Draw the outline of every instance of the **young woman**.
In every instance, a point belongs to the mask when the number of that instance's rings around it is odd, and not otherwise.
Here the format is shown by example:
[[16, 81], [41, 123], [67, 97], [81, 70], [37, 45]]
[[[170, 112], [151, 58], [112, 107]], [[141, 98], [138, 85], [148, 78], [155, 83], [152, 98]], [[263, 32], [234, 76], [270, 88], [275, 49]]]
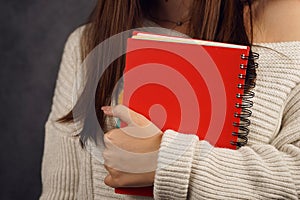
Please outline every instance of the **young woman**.
[[[300, 15], [300, 0], [262, 0], [258, 1], [244, 0], [154, 0], [119, 0], [111, 1], [99, 0], [88, 24], [72, 33], [66, 44], [59, 73], [51, 112], [46, 127], [45, 148], [42, 169], [43, 192], [40, 199], [140, 199], [147, 198], [114, 194], [113, 187], [154, 185], [154, 199], [299, 199], [300, 195], [300, 26], [298, 22]], [[143, 26], [158, 26], [170, 29], [164, 34], [177, 35], [185, 34], [193, 38], [249, 45], [254, 42], [252, 49], [260, 54], [259, 65], [257, 72], [254, 103], [247, 145], [237, 150], [216, 148], [192, 135], [181, 134], [171, 130], [164, 133], [159, 133], [142, 141], [125, 133], [121, 130], [109, 126], [107, 117], [114, 116], [124, 121], [129, 120], [144, 127], [152, 123], [140, 115], [121, 106], [111, 107], [113, 88], [122, 75], [124, 67], [124, 57], [120, 58], [107, 69], [98, 84], [95, 97], [95, 107], [98, 121], [107, 132], [104, 139], [124, 149], [139, 152], [152, 152], [159, 149], [158, 159], [150, 163], [161, 167], [146, 173], [138, 173], [123, 172], [101, 163], [83, 148], [90, 138], [95, 138], [95, 133], [78, 132], [73, 123], [72, 108], [73, 87], [76, 83], [82, 60], [101, 42], [117, 33]], [[110, 159], [114, 152], [107, 148], [104, 156], [107, 162], [119, 162]], [[180, 146], [187, 146], [183, 152]], [[174, 161], [174, 154], [178, 159]]]

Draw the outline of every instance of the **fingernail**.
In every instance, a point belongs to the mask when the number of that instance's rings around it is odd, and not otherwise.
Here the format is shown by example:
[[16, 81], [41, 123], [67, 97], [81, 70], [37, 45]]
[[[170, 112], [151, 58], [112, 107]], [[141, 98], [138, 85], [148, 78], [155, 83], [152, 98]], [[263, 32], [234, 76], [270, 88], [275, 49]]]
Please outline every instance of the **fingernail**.
[[103, 106], [102, 105], [101, 110], [106, 111], [109, 109], [109, 106]]
[[105, 106], [101, 107], [101, 110], [106, 114], [111, 114], [112, 113], [111, 108], [110, 106]]

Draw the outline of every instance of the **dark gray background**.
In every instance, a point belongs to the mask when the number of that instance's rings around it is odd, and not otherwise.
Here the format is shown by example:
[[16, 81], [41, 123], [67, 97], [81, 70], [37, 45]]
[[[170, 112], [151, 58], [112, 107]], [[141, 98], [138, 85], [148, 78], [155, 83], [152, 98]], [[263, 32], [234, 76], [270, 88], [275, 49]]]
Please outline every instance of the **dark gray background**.
[[0, 118], [1, 141], [0, 150], [0, 200], [20, 199], [24, 200], [31, 199], [36, 199], [40, 196], [41, 189], [40, 172], [44, 138], [44, 124], [49, 113], [57, 74], [64, 44], [69, 34], [77, 27], [86, 21], [87, 17], [95, 4], [96, 0], [78, 0], [74, 1], [70, 0], [0, 0], [0, 32], [1, 36], [0, 43], [0, 107], [1, 105]]

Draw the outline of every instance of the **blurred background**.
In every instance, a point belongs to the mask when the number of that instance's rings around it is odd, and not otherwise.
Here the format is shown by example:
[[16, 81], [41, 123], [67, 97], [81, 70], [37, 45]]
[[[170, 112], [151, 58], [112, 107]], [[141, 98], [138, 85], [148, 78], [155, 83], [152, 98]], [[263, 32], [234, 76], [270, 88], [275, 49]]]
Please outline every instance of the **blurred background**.
[[63, 49], [64, 44], [69, 34], [77, 27], [84, 23], [95, 4], [97, 0], [53, 0], [49, 1], [41, 0], [0, 0], [0, 32], [1, 36], [0, 43], [0, 120], [1, 139], [0, 150], [0, 200], [20, 199], [24, 200], [31, 199], [38, 199], [41, 192], [41, 182], [40, 175], [44, 138], [44, 125], [50, 111], [56, 78]]

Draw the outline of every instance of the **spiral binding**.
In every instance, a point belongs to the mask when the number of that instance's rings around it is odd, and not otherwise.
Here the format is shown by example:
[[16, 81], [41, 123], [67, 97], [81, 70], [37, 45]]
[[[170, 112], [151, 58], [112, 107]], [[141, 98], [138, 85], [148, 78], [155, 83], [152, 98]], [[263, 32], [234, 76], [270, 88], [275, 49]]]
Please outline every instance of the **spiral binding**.
[[250, 109], [253, 105], [253, 101], [249, 100], [255, 96], [254, 91], [250, 91], [255, 87], [255, 83], [254, 81], [256, 77], [255, 69], [258, 67], [258, 63], [254, 61], [259, 58], [259, 54], [258, 53], [250, 52], [249, 56], [248, 56], [244, 54], [241, 55], [241, 59], [245, 60], [249, 60], [247, 65], [241, 64], [239, 69], [246, 70], [246, 75], [242, 74], [238, 74], [238, 78], [244, 80], [245, 84], [238, 84], [237, 87], [244, 90], [244, 91], [245, 92], [236, 94], [236, 98], [242, 99], [242, 103], [236, 103], [236, 108], [240, 108], [241, 112], [239, 113], [235, 112], [234, 115], [235, 118], [239, 118], [239, 122], [233, 122], [233, 127], [238, 127], [238, 131], [236, 132], [232, 132], [233, 137], [234, 136], [238, 137], [237, 143], [236, 141], [231, 141], [231, 144], [235, 146], [240, 147], [246, 145], [248, 141], [248, 137], [249, 131], [248, 127], [250, 124], [250, 120], [248, 119], [252, 114], [251, 110]]

